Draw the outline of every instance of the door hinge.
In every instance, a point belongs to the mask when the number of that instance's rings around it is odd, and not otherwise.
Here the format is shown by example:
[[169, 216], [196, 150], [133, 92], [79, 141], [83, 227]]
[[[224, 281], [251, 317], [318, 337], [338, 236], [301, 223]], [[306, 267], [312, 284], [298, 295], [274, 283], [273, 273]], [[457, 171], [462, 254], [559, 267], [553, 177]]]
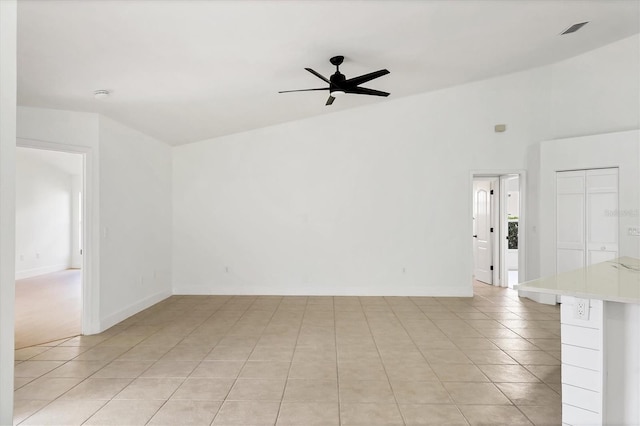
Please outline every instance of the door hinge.
[[492, 226], [490, 229], [490, 232], [494, 232], [494, 228]]
[[492, 188], [490, 191], [490, 195], [494, 195], [494, 191]]
[[491, 265], [490, 268], [491, 271], [495, 270], [494, 269], [493, 265]]

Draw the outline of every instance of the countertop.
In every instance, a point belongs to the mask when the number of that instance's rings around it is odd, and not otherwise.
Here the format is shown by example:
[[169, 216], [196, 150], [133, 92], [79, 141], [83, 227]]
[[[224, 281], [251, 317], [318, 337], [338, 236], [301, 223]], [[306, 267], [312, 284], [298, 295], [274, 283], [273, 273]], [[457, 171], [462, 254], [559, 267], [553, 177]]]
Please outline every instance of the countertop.
[[577, 270], [561, 273], [557, 275], [526, 282], [515, 286], [516, 290], [570, 296], [588, 299], [596, 299], [615, 302], [640, 304], [640, 259], [628, 257], [622, 257], [613, 260], [596, 264]]

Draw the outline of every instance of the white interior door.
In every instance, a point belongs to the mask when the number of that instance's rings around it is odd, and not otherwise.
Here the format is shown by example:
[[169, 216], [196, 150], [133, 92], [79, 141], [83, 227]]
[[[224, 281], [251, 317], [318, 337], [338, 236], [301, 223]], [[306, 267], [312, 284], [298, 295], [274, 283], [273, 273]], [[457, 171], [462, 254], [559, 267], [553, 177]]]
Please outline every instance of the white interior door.
[[557, 172], [556, 177], [556, 266], [557, 273], [578, 269], [585, 266], [585, 171], [570, 171], [566, 172]]
[[618, 168], [560, 172], [556, 174], [556, 240], [557, 253], [556, 264], [558, 273], [576, 269], [618, 257]]
[[474, 181], [473, 188], [474, 233], [473, 237], [474, 241], [473, 245], [474, 253], [474, 273], [475, 279], [489, 284], [493, 284], [491, 232], [491, 199], [490, 195], [491, 189], [491, 181]]
[[586, 264], [589, 265], [606, 261], [618, 257], [618, 168], [586, 170], [586, 227], [587, 253]]

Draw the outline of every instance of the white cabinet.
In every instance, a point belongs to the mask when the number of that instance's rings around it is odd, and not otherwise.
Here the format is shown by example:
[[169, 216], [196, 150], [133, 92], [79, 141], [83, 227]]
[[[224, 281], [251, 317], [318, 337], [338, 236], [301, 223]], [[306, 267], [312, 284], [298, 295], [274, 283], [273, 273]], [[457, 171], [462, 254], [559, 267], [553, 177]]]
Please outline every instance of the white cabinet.
[[614, 168], [556, 172], [556, 269], [557, 273], [573, 270], [618, 257], [618, 169]]

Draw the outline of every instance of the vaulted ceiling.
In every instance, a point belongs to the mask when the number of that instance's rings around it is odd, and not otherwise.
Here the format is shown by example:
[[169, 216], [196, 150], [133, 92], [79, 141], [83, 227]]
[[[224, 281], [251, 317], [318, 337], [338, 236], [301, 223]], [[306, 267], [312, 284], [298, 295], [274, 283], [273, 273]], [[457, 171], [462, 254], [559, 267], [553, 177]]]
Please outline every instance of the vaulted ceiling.
[[[168, 143], [177, 145], [376, 103], [557, 62], [640, 32], [640, 3], [636, 0], [553, 1], [549, 0], [411, 1], [324, 1], [82, 0], [20, 0], [18, 12], [18, 105], [101, 113]], [[325, 106], [327, 91], [278, 94], [280, 90], [322, 87], [325, 83], [303, 69], [309, 67], [328, 77], [336, 70], [328, 61], [334, 55], [345, 55], [341, 70], [348, 78], [387, 67], [392, 73], [362, 85], [392, 93], [388, 98], [354, 95], [338, 98], [332, 106]], [[562, 36], [558, 35], [573, 23], [591, 22], [578, 32]], [[94, 100], [93, 91], [106, 88], [112, 94], [105, 100]]]

